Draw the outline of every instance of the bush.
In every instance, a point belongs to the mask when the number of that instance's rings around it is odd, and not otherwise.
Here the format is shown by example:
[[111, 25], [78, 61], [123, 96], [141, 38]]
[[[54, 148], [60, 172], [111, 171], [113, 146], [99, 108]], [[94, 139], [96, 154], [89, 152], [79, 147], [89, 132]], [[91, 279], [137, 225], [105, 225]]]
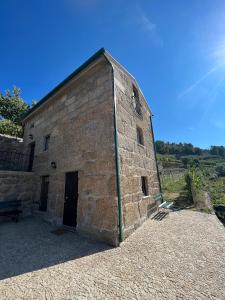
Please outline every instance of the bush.
[[203, 183], [202, 176], [201, 172], [194, 167], [191, 167], [188, 172], [188, 174], [190, 178], [190, 180], [196, 189], [200, 190], [202, 187]]
[[219, 178], [220, 177], [224, 177], [225, 175], [225, 165], [221, 164], [221, 165], [216, 166], [215, 170]]
[[200, 165], [200, 163], [199, 159], [195, 158], [191, 163], [191, 166], [195, 167], [199, 167]]
[[184, 168], [187, 168], [190, 163], [191, 160], [189, 158], [185, 157], [184, 158], [183, 156], [182, 161]]
[[185, 176], [186, 188], [188, 196], [188, 199], [192, 199], [193, 198], [192, 195], [191, 181], [191, 177], [189, 173], [189, 171]]

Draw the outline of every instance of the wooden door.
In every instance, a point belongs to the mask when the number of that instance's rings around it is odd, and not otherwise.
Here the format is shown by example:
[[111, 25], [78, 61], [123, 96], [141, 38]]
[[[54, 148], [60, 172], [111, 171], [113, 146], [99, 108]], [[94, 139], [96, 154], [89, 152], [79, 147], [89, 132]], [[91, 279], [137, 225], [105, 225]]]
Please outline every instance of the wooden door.
[[78, 172], [68, 172], [70, 173], [66, 173], [65, 184], [65, 192], [64, 207], [63, 224], [69, 226], [76, 227], [77, 223], [77, 212], [78, 192]]

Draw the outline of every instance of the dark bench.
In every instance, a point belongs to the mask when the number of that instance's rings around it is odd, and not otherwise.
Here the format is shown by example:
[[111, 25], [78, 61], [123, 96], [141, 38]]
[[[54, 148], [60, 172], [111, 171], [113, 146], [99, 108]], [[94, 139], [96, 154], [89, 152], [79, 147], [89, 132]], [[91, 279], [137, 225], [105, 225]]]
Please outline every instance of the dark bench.
[[21, 201], [19, 200], [13, 200], [9, 201], [0, 201], [0, 216], [5, 216], [10, 217], [16, 221], [17, 223], [19, 219], [19, 214], [22, 213], [22, 210], [20, 210], [21, 205]]

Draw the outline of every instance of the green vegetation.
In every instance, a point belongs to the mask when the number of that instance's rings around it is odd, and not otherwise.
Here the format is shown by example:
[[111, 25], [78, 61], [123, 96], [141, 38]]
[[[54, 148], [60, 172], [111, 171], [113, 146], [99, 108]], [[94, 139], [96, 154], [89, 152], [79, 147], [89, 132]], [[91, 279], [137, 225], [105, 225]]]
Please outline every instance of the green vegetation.
[[208, 186], [207, 187], [211, 196], [213, 204], [221, 204], [225, 205], [225, 177], [223, 177], [219, 178], [213, 179], [208, 182]]
[[[5, 94], [0, 93], [0, 133], [20, 137], [22, 137], [23, 133], [23, 131], [21, 123], [23, 116], [29, 111], [30, 107], [21, 97], [21, 90], [14, 86], [12, 92], [8, 91], [7, 90]], [[34, 101], [31, 106], [35, 105]]]
[[195, 167], [191, 167], [186, 174], [185, 179], [188, 187], [192, 185], [194, 188], [198, 190], [202, 188], [203, 186], [202, 175], [200, 171], [200, 170]]
[[161, 179], [162, 189], [163, 193], [163, 197], [165, 201], [173, 201], [177, 206], [182, 207], [186, 207], [192, 205], [192, 199], [188, 190], [184, 175], [180, 175], [176, 176], [177, 175], [173, 176], [162, 176]]
[[3, 119], [1, 120], [0, 121], [0, 133], [3, 134], [19, 137], [22, 137], [23, 133], [23, 130], [21, 125], [18, 125], [11, 121], [12, 120]]
[[[225, 205], [225, 162], [223, 149], [225, 149], [223, 146], [212, 146], [210, 150], [200, 149], [201, 151], [197, 150], [198, 154], [194, 154], [196, 147], [186, 144], [166, 143], [159, 141], [155, 143], [157, 150], [161, 149], [157, 155], [160, 171], [161, 169], [162, 186], [164, 197], [169, 200], [179, 199], [179, 197], [189, 199], [190, 197], [190, 184], [191, 180], [197, 192], [201, 190], [208, 192], [211, 198], [213, 204], [221, 204]], [[177, 178], [176, 175], [178, 169], [184, 175]], [[165, 146], [167, 154], [162, 154], [161, 152], [163, 146]], [[170, 176], [166, 176], [166, 170], [169, 170]], [[187, 152], [191, 153], [190, 148], [192, 150], [192, 154], [187, 154]], [[179, 154], [177, 149], [180, 147]], [[159, 144], [161, 148], [157, 147]], [[190, 150], [186, 151], [188, 147]]]
[[176, 199], [179, 195], [181, 193], [186, 190], [186, 184], [184, 176], [178, 177], [177, 178], [175, 177], [165, 176], [162, 180], [162, 187], [164, 192], [164, 196], [166, 200], [167, 199], [171, 200], [171, 198]]
[[185, 178], [187, 185], [188, 192], [191, 198], [192, 198], [196, 209], [203, 212], [210, 213], [212, 212], [212, 207], [210, 199], [208, 196], [208, 193], [206, 193], [206, 188], [204, 178], [202, 172], [199, 167], [194, 166], [190, 168], [189, 169], [185, 176]]
[[194, 147], [191, 143], [178, 143], [180, 144], [167, 142], [160, 141], [156, 141], [155, 144], [157, 153], [165, 155], [175, 155], [179, 156], [190, 155], [200, 155], [198, 156], [205, 155], [209, 155], [209, 154], [218, 156], [223, 157], [225, 157], [225, 147], [223, 146], [211, 146], [209, 150], [207, 149], [202, 149], [198, 147]]

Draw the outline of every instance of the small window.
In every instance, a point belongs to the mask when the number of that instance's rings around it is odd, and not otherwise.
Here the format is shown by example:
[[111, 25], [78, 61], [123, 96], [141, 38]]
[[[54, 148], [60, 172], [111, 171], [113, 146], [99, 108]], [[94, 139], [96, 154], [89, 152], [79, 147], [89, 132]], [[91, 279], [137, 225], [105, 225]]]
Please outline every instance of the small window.
[[141, 108], [141, 104], [139, 98], [139, 96], [137, 88], [133, 85], [133, 94], [132, 99], [133, 97], [133, 103], [135, 112], [139, 114], [141, 117], [142, 113]]
[[50, 139], [50, 135], [46, 135], [48, 136], [45, 136], [44, 141], [44, 151], [48, 150], [49, 146]]
[[141, 128], [139, 127], [137, 127], [137, 140], [138, 144], [143, 145], [144, 145], [143, 132]]
[[144, 195], [144, 196], [148, 196], [149, 195], [148, 190], [148, 182], [147, 177], [141, 177], [141, 181], [142, 191]]

